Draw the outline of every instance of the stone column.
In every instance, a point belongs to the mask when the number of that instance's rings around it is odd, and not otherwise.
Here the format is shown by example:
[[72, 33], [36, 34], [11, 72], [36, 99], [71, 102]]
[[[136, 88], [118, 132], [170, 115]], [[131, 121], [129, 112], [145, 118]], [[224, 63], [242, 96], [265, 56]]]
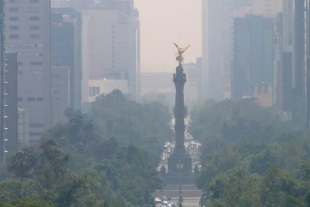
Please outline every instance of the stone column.
[[186, 152], [184, 144], [184, 139], [185, 125], [184, 120], [185, 116], [184, 95], [184, 87], [186, 80], [186, 76], [183, 72], [183, 67], [179, 65], [176, 69], [176, 73], [173, 76], [173, 81], [175, 85], [176, 89], [175, 102], [174, 112], [175, 122], [175, 146], [174, 153], [177, 154], [186, 154]]

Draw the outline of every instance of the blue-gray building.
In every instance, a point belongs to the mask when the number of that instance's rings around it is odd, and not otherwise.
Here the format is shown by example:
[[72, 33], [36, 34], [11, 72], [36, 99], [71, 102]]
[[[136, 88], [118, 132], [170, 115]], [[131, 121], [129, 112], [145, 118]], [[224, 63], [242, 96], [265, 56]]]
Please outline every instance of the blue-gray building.
[[273, 83], [273, 73], [274, 67], [273, 62], [274, 58], [273, 31], [273, 18], [265, 18], [261, 15], [247, 15], [242, 18], [234, 18], [233, 37], [233, 57], [231, 73], [231, 94], [233, 100], [239, 100], [245, 97], [250, 96], [253, 92], [253, 87], [261, 84], [266, 85]]
[[69, 67], [69, 103], [71, 108], [76, 109], [81, 109], [81, 16], [79, 12], [72, 8], [53, 8], [51, 15], [51, 63], [52, 67]]
[[[4, 81], [0, 81], [0, 151], [1, 149], [0, 157], [0, 161], [3, 162], [5, 161], [5, 154], [6, 150], [5, 141], [6, 137], [5, 137], [3, 132], [4, 124], [4, 102]], [[4, 0], [0, 0], [0, 78], [3, 79], [4, 73]]]
[[310, 65], [309, 63], [310, 59], [310, 55], [309, 51], [310, 47], [310, 34], [309, 29], [310, 25], [309, 8], [309, 0], [301, 0], [297, 1], [294, 1], [293, 41], [293, 59], [292, 63], [293, 67], [292, 75], [292, 119], [294, 123], [297, 128], [302, 129], [309, 128], [310, 110], [310, 84], [309, 77]]

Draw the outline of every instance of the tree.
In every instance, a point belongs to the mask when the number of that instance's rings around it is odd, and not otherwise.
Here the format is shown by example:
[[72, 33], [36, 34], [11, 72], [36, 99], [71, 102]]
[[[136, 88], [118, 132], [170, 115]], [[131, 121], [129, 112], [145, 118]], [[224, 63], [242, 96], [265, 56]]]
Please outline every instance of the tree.
[[35, 153], [27, 149], [25, 149], [17, 152], [12, 158], [10, 162], [7, 170], [14, 173], [16, 177], [20, 177], [21, 182], [23, 182], [23, 180], [33, 169], [36, 166], [37, 162], [37, 158]]

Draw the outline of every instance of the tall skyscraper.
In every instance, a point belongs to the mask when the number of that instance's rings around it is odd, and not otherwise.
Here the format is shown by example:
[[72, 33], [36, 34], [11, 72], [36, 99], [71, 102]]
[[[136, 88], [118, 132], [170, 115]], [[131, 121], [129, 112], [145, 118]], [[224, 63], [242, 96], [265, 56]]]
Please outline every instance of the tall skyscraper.
[[204, 0], [202, 3], [202, 94], [203, 98], [213, 98], [217, 100], [220, 100], [224, 98], [224, 86], [229, 83], [230, 79], [231, 57], [231, 32], [233, 25], [234, 0]]
[[81, 43], [81, 16], [79, 12], [72, 8], [52, 8], [51, 21], [51, 63], [52, 67], [69, 67], [69, 106], [74, 110], [81, 109]]
[[261, 15], [248, 15], [243, 18], [234, 18], [233, 41], [233, 59], [231, 79], [232, 95], [232, 99], [237, 101], [243, 98], [243, 97], [252, 96], [255, 88], [258, 88], [258, 92], [261, 91], [268, 92], [269, 88], [268, 86], [273, 83], [273, 70], [274, 52], [273, 41], [274, 37], [273, 32], [273, 18], [265, 18]]
[[5, 162], [5, 156], [7, 151], [6, 146], [6, 139], [7, 139], [6, 135], [5, 130], [2, 129], [6, 128], [6, 126], [4, 112], [5, 104], [4, 95], [5, 91], [4, 86], [5, 88], [4, 77], [4, 28], [4, 0], [0, 0], [0, 79], [3, 81], [0, 81], [0, 151], [0, 162]]
[[293, 99], [292, 114], [293, 121], [298, 128], [309, 128], [310, 110], [310, 82], [308, 78], [309, 76], [310, 62], [310, 36], [309, 29], [310, 23], [309, 14], [309, 0], [294, 0], [294, 7], [293, 36], [293, 92], [292, 101]]
[[140, 100], [140, 31], [139, 12], [134, 6], [134, 0], [52, 0], [52, 6], [56, 10], [62, 8], [73, 8], [81, 13], [82, 24], [81, 31], [81, 74], [82, 79], [81, 88], [81, 100], [82, 104], [89, 101], [89, 92], [90, 88], [89, 81], [94, 82], [103, 81], [101, 85], [105, 85], [104, 80], [116, 80], [115, 83], [120, 82], [119, 80], [125, 80], [128, 82], [129, 94], [133, 100]]
[[252, 10], [252, 14], [259, 15], [263, 15], [266, 17], [270, 17], [274, 16], [278, 13], [282, 12], [283, 2], [283, 0], [252, 0], [253, 2]]
[[129, 93], [133, 100], [138, 100], [140, 95], [140, 36], [139, 13], [134, 7], [133, 0], [125, 0], [119, 1], [113, 0], [109, 1], [105, 1], [91, 2], [82, 9], [82, 76], [83, 77], [82, 84], [82, 101], [87, 102], [89, 91], [89, 80], [104, 80], [108, 79], [113, 80], [128, 80]]
[[6, 87], [6, 91], [7, 95], [6, 96], [6, 100], [5, 111], [7, 116], [6, 121], [6, 127], [4, 127], [4, 130], [6, 134], [7, 142], [7, 148], [8, 152], [17, 152], [20, 146], [19, 147], [18, 134], [18, 120], [17, 93], [17, 75], [18, 71], [17, 62], [17, 53], [6, 53], [5, 55], [5, 59], [6, 81], [5, 80]]
[[30, 142], [36, 142], [51, 125], [51, 74], [50, 51], [50, 14], [51, 0], [5, 0], [5, 21], [6, 29], [5, 33], [6, 37], [5, 41], [6, 53], [18, 53], [18, 108], [29, 110], [29, 136]]

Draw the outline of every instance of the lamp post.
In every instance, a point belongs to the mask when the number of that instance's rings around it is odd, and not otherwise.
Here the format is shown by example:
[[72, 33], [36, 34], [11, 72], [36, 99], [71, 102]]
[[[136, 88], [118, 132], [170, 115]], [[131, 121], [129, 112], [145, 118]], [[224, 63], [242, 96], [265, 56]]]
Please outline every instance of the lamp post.
[[183, 164], [180, 159], [179, 162], [177, 164], [178, 173], [179, 181], [179, 196], [178, 203], [179, 201], [179, 206], [182, 206], [183, 199], [182, 192], [181, 180], [181, 176], [180, 175], [183, 168]]

